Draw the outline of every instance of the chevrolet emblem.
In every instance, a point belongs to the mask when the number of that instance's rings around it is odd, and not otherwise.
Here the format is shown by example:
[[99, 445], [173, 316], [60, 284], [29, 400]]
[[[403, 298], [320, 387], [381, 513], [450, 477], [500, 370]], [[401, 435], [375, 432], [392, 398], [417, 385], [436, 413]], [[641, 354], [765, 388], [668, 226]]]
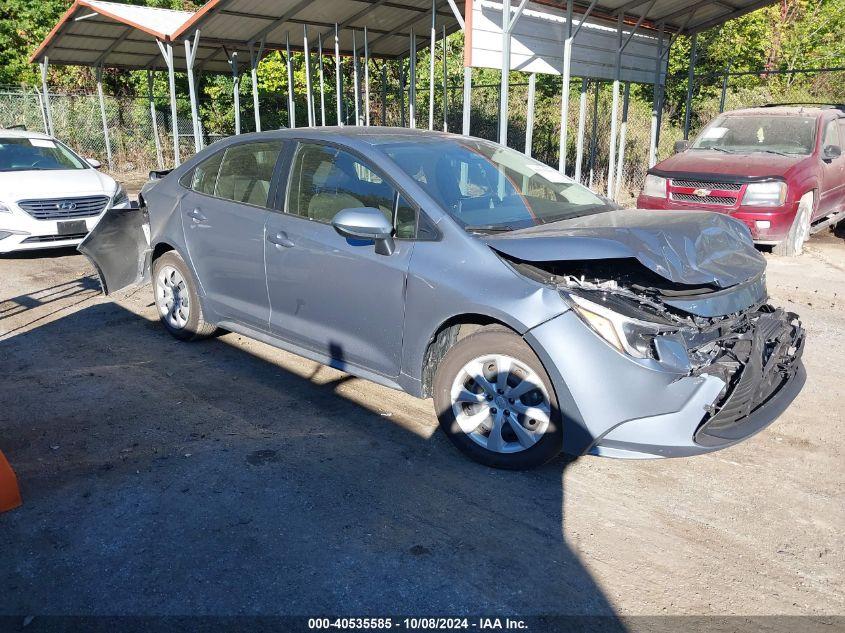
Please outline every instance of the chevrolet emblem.
[[693, 191], [693, 195], [700, 197], [704, 197], [708, 196], [713, 192], [710, 190], [702, 188], [698, 188]]

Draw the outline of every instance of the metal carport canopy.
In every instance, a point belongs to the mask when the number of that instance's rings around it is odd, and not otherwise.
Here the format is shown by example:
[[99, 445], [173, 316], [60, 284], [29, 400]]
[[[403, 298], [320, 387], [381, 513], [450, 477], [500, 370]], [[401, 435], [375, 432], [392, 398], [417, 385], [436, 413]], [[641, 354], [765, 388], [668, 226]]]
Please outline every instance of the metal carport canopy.
[[[164, 67], [164, 63], [156, 41], [180, 43], [200, 31], [195, 68], [204, 72], [230, 73], [230, 53], [239, 52], [247, 58], [250, 44], [257, 47], [263, 39], [263, 51], [285, 50], [289, 38], [291, 49], [302, 50], [303, 30], [307, 25], [314, 47], [318, 34], [322, 34], [326, 53], [334, 51], [334, 24], [338, 23], [340, 51], [346, 56], [353, 53], [353, 30], [359, 31], [355, 42], [359, 55], [364, 43], [360, 33], [367, 26], [369, 57], [399, 57], [407, 55], [410, 47], [409, 38], [412, 31], [425, 42], [431, 23], [431, 0], [407, 0], [400, 3], [378, 0], [212, 0], [195, 13], [93, 0], [76, 0], [32, 56], [30, 61], [40, 63], [48, 56], [50, 64], [146, 70]], [[438, 30], [445, 28], [449, 34], [461, 28], [447, 0], [436, 0], [436, 17]], [[186, 58], [183, 46], [174, 46], [174, 61], [177, 70], [186, 71]]]
[[[30, 61], [41, 63], [48, 57], [51, 64], [96, 67], [106, 67], [136, 70], [151, 69], [164, 64], [156, 41], [168, 41], [195, 13], [94, 0], [76, 0], [33, 54]], [[184, 67], [184, 55], [181, 62]]]
[[[574, 3], [575, 13], [582, 13], [589, 10], [597, 17], [615, 17], [623, 13], [630, 23], [643, 18], [642, 27], [655, 28], [662, 23], [667, 32], [691, 34], [719, 25], [727, 21], [763, 7], [777, 3], [777, 0], [655, 0], [607, 0], [592, 2], [581, 0]], [[536, 0], [542, 4], [559, 7], [566, 7], [566, 0]]]

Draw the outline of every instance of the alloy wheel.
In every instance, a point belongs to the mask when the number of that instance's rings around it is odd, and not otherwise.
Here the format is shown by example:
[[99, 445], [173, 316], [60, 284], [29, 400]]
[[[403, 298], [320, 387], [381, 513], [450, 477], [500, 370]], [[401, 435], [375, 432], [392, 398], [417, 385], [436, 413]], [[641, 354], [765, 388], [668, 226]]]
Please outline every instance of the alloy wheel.
[[550, 399], [546, 389], [537, 373], [524, 363], [506, 355], [491, 354], [476, 358], [465, 364], [455, 377], [451, 390], [452, 410], [458, 425], [465, 434], [480, 446], [497, 453], [516, 453], [532, 447], [540, 440], [549, 427], [551, 419]]
[[168, 265], [161, 268], [156, 278], [155, 290], [156, 304], [161, 317], [172, 329], [181, 330], [186, 326], [190, 317], [190, 301], [188, 287], [182, 275], [175, 267]]

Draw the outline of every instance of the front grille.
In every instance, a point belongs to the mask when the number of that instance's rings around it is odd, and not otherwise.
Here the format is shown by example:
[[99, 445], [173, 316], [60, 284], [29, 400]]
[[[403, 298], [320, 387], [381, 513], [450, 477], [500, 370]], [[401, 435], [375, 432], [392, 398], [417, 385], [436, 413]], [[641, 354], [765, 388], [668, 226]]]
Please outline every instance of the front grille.
[[673, 193], [671, 195], [673, 200], [696, 203], [716, 205], [733, 206], [736, 202], [736, 198], [724, 196], [715, 196], [711, 195], [705, 196], [701, 196], [693, 194]]
[[27, 200], [19, 201], [18, 205], [33, 218], [41, 220], [84, 218], [99, 215], [106, 207], [109, 201], [108, 196], [90, 196], [88, 197], [44, 199], [38, 200]]
[[78, 234], [60, 235], [34, 236], [25, 239], [22, 243], [42, 243], [82, 239], [86, 237], [87, 233], [76, 233]]
[[742, 183], [733, 183], [706, 181], [685, 180], [672, 179], [671, 184], [674, 187], [680, 187], [698, 189], [702, 189], [728, 191], [740, 191], [742, 188]]

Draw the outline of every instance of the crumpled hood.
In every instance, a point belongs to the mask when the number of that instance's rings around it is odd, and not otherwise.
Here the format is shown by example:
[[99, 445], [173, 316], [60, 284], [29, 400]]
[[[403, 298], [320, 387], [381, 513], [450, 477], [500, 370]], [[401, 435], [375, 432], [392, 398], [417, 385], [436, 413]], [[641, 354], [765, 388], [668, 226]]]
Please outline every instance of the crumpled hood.
[[483, 238], [493, 249], [520, 260], [532, 262], [634, 258], [651, 271], [675, 283], [691, 285], [711, 284], [725, 288], [748, 281], [765, 271], [765, 259], [755, 248], [746, 227], [739, 222], [725, 215], [708, 212], [632, 210], [616, 210], [515, 231], [504, 235], [487, 236]]
[[0, 200], [7, 202], [15, 202], [19, 200], [35, 198], [56, 198], [66, 196], [91, 195], [102, 194], [111, 196], [115, 193], [116, 183], [112, 178], [94, 169], [85, 169], [73, 170], [39, 170], [4, 172], [0, 173]]

